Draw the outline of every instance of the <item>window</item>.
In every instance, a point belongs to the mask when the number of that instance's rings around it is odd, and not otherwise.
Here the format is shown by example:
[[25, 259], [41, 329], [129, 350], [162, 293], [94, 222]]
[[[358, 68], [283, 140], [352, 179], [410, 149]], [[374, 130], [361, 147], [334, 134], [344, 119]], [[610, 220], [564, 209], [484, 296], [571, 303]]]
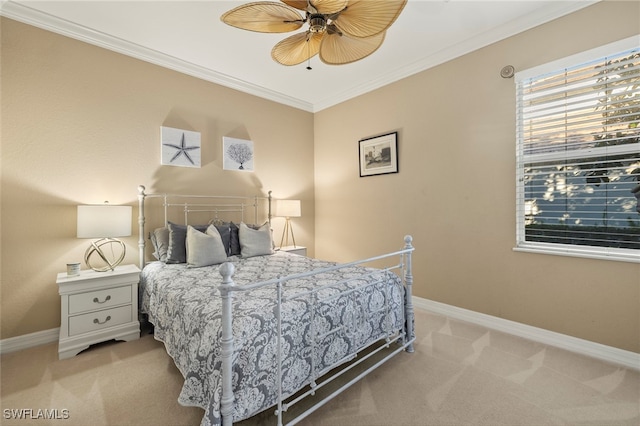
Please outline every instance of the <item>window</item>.
[[640, 139], [640, 48], [638, 36], [516, 74], [517, 108], [517, 250], [522, 250], [640, 262]]

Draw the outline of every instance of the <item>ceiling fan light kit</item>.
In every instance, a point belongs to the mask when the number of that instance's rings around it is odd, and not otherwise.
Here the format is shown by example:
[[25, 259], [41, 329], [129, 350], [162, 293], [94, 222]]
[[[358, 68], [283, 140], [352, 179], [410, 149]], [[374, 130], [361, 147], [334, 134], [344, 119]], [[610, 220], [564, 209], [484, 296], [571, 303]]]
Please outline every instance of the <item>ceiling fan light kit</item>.
[[248, 3], [237, 7], [222, 15], [221, 19], [224, 23], [245, 30], [268, 33], [283, 33], [297, 30], [307, 24], [309, 29], [288, 37], [276, 44], [272, 50], [272, 58], [280, 64], [290, 66], [299, 64], [317, 55], [324, 64], [339, 65], [351, 63], [363, 59], [377, 50], [383, 43], [387, 29], [395, 22], [408, 0], [281, 0], [282, 3], [270, 1]]

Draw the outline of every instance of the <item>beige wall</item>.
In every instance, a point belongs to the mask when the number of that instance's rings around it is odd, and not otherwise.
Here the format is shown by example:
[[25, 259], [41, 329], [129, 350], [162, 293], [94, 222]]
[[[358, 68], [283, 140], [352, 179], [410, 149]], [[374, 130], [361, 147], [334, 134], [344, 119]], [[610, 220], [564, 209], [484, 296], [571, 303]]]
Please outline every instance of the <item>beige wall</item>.
[[[640, 28], [638, 2], [609, 3], [602, 3], [313, 115], [212, 84], [2, 18], [2, 82], [1, 339], [59, 327], [59, 305], [55, 277], [69, 260], [81, 260], [87, 241], [75, 239], [75, 205], [102, 202], [135, 204], [136, 186], [143, 183], [153, 191], [252, 193], [274, 189], [274, 196], [302, 198], [304, 217], [296, 221], [296, 239], [318, 257], [346, 261], [400, 248], [404, 234], [415, 236], [415, 295], [640, 353], [640, 265], [512, 252], [515, 239], [514, 82], [498, 77], [501, 67], [510, 63], [520, 70], [637, 33]], [[399, 131], [400, 174], [358, 178], [357, 140], [389, 131]], [[163, 125], [202, 132], [203, 168], [185, 169], [159, 165], [159, 127]], [[256, 172], [247, 174], [221, 171], [221, 136], [253, 139], [257, 151]], [[136, 236], [127, 239], [129, 262], [136, 262]], [[280, 235], [281, 223], [274, 222], [275, 234]]]
[[[1, 339], [54, 328], [60, 326], [60, 303], [55, 282], [56, 274], [65, 270], [67, 261], [81, 261], [89, 241], [75, 239], [76, 204], [104, 202], [137, 205], [137, 185], [145, 184], [150, 192], [176, 192], [257, 195], [273, 190], [274, 197], [301, 198], [304, 217], [296, 220], [296, 239], [299, 244], [313, 245], [313, 114], [248, 95], [7, 19], [2, 19], [2, 85], [1, 280]], [[201, 169], [160, 166], [160, 126], [168, 126], [201, 132], [203, 157]], [[222, 171], [222, 136], [252, 139], [256, 155], [254, 173]], [[127, 263], [137, 263], [137, 239], [135, 235], [127, 239]], [[274, 232], [279, 238], [283, 219], [274, 219]]]
[[[640, 353], [640, 264], [513, 252], [515, 237], [515, 91], [513, 79], [502, 79], [498, 72], [507, 63], [520, 70], [640, 33], [640, 2], [605, 3], [601, 3], [352, 100], [315, 114], [316, 256], [344, 261], [401, 247], [403, 234], [413, 234], [415, 247], [415, 292], [418, 296]], [[358, 139], [393, 131], [399, 131], [399, 174], [359, 178], [357, 151]]]

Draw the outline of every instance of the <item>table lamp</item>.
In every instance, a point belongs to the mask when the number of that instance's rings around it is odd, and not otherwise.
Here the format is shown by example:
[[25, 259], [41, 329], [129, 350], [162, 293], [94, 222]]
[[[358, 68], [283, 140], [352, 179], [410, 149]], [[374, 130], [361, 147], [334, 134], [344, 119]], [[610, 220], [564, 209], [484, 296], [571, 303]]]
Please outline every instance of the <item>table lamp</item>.
[[[92, 242], [85, 253], [84, 261], [89, 268], [99, 272], [113, 271], [124, 259], [126, 251], [124, 243], [115, 237], [131, 236], [132, 230], [131, 224], [132, 212], [132, 206], [111, 205], [106, 203], [101, 205], [77, 205], [77, 238], [97, 238], [98, 240]], [[96, 267], [92, 265], [91, 258], [97, 255], [104, 265]], [[105, 246], [110, 246], [110, 257], [102, 250]], [[119, 247], [120, 255], [116, 255]], [[114, 246], [118, 247], [114, 250]]]

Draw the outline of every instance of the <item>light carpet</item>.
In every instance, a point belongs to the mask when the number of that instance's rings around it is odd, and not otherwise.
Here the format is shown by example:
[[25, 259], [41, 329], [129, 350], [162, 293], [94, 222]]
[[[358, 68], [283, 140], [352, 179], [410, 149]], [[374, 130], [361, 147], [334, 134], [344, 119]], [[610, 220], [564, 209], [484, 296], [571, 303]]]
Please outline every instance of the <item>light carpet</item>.
[[[415, 353], [401, 353], [299, 423], [308, 426], [319, 425], [510, 425], [640, 425], [640, 373], [636, 371], [442, 316], [416, 310], [416, 335]], [[111, 342], [95, 345], [75, 357], [65, 360], [57, 360], [57, 343], [2, 355], [0, 363], [1, 375], [0, 401], [3, 425], [198, 425], [204, 412], [198, 408], [180, 406], [177, 402], [183, 379], [162, 345], [149, 334], [143, 334], [141, 339], [131, 342]], [[245, 426], [276, 424], [272, 409], [239, 424]], [[42, 418], [53, 414], [57, 419], [49, 420]]]

